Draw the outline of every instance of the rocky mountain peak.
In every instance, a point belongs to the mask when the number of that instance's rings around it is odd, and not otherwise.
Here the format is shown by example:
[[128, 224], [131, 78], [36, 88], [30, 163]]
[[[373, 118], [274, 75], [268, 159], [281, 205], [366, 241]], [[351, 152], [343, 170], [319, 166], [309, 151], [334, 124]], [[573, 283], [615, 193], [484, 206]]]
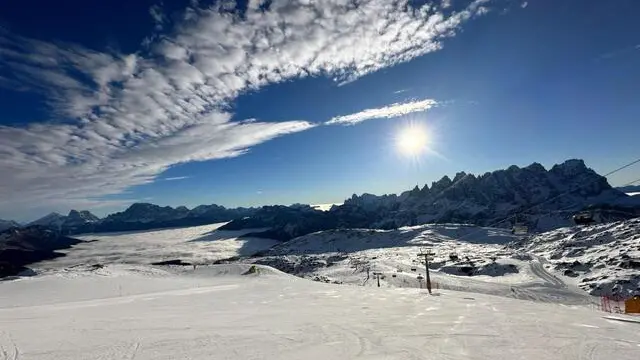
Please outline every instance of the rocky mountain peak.
[[570, 159], [561, 164], [554, 165], [550, 171], [551, 172], [561, 174], [568, 176], [579, 174], [587, 173], [591, 173], [595, 174], [595, 172], [587, 167], [583, 160], [579, 159]]
[[456, 174], [453, 180], [453, 183], [455, 183], [459, 181], [468, 175], [463, 171], [460, 172], [456, 173]]
[[101, 219], [87, 210], [76, 211], [78, 210], [70, 210], [69, 215], [68, 213], [66, 221], [72, 221], [93, 222], [98, 221]]
[[538, 173], [542, 173], [546, 172], [546, 169], [539, 163], [535, 162], [524, 168], [525, 169], [529, 171]]
[[[555, 166], [548, 171], [540, 163], [534, 163], [525, 167], [511, 166], [506, 169], [488, 172], [479, 177], [463, 172], [457, 173], [452, 181], [447, 175], [420, 191], [420, 196], [415, 196], [416, 188], [402, 193], [394, 202], [381, 200], [390, 199], [388, 195], [377, 197], [367, 194], [366, 203], [378, 206], [365, 205], [364, 198], [355, 197], [358, 201], [348, 202], [357, 207], [352, 209], [354, 219], [358, 219], [358, 226], [362, 226], [363, 220], [361, 216], [357, 218], [358, 212], [373, 210], [370, 226], [399, 226], [437, 221], [471, 222], [481, 224], [503, 219], [517, 211], [533, 208], [528, 215], [533, 227], [540, 216], [536, 215], [536, 211], [548, 217], [549, 212], [554, 210], [573, 211], [597, 204], [620, 204], [627, 196], [621, 192], [611, 188], [606, 179], [587, 167], [583, 161], [574, 159]], [[565, 219], [557, 224], [570, 225]], [[570, 218], [570, 213], [563, 215], [558, 212], [559, 216]]]
[[450, 186], [453, 183], [451, 179], [446, 175], [443, 177], [438, 181], [432, 183], [431, 190], [432, 193], [443, 190]]
[[36, 225], [47, 226], [56, 228], [60, 227], [65, 220], [66, 218], [65, 216], [60, 214], [56, 212], [53, 212], [49, 214], [28, 224], [29, 225]]

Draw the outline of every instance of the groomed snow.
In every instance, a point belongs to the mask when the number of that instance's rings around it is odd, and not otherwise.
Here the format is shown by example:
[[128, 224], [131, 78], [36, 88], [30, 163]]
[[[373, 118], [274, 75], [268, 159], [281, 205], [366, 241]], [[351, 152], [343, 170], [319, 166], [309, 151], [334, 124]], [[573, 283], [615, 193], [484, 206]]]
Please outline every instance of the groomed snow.
[[603, 318], [599, 313], [580, 307], [521, 301], [501, 297], [442, 290], [432, 297], [417, 289], [355, 287], [317, 283], [297, 278], [262, 267], [259, 275], [241, 275], [249, 266], [231, 265], [191, 268], [160, 268], [130, 265], [111, 265], [95, 271], [77, 270], [76, 274], [53, 274], [0, 283], [0, 359], [76, 360], [101, 359], [161, 360], [166, 359], [429, 359], [529, 359], [535, 360], [598, 359], [637, 360], [640, 353], [640, 325]]

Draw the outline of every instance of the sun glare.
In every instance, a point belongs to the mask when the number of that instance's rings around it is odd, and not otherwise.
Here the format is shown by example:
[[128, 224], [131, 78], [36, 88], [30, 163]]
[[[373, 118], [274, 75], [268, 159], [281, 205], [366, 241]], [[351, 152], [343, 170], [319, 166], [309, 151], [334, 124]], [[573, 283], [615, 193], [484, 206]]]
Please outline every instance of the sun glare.
[[396, 148], [403, 154], [409, 156], [416, 156], [427, 150], [430, 142], [429, 135], [425, 127], [413, 124], [401, 129], [397, 135], [396, 140]]

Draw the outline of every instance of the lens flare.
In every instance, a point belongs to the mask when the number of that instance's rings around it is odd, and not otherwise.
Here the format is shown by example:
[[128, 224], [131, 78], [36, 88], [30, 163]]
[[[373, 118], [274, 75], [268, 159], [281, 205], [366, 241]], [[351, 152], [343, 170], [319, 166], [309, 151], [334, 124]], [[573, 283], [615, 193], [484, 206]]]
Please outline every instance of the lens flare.
[[427, 129], [423, 126], [412, 124], [401, 129], [398, 133], [396, 139], [396, 146], [399, 152], [408, 156], [416, 156], [421, 154], [429, 149], [430, 139]]

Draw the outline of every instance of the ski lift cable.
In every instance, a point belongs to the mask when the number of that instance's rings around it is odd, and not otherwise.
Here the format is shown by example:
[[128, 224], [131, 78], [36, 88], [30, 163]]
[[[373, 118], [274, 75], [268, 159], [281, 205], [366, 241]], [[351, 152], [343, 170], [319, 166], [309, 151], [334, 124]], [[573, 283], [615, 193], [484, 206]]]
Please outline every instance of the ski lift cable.
[[640, 178], [639, 178], [635, 180], [622, 185], [622, 186], [619, 187], [624, 187], [632, 185], [636, 183], [640, 182]]
[[[520, 211], [513, 215], [509, 216], [502, 220], [490, 224], [485, 227], [494, 227], [511, 219], [516, 218], [518, 215], [536, 208], [537, 207], [544, 204], [571, 193], [595, 182], [599, 180], [598, 178], [584, 184], [573, 189], [567, 191]], [[640, 158], [639, 158], [625, 165], [611, 171], [601, 177], [606, 177], [611, 175], [636, 164], [640, 162]], [[480, 232], [482, 230], [476, 230], [476, 231], [466, 234], [457, 238], [457, 240], [461, 240], [461, 239]], [[627, 186], [633, 183], [640, 181], [640, 178], [628, 184], [622, 186]]]
[[[640, 178], [637, 179], [627, 183], [620, 186], [618, 187], [624, 187], [632, 185], [638, 182], [640, 182]], [[569, 210], [574, 207], [575, 204], [572, 205], [555, 211], [556, 212], [560, 212], [564, 211]]]
[[[577, 204], [572, 204], [572, 205], [556, 210], [551, 211], [554, 213], [561, 213], [572, 209]], [[640, 178], [637, 179], [632, 181], [621, 185], [618, 187], [624, 187], [632, 185], [636, 183], [640, 182]]]

